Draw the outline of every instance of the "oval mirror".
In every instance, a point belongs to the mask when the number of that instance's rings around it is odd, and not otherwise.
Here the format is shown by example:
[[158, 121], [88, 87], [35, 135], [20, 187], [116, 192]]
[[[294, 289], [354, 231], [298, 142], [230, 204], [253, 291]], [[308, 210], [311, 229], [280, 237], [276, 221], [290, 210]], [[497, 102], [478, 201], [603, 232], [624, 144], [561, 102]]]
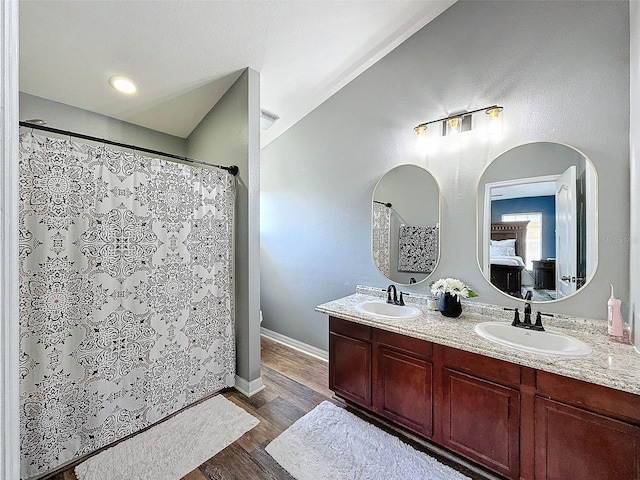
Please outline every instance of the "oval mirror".
[[512, 297], [541, 302], [560, 300], [579, 291], [592, 277], [596, 269], [598, 253], [597, 242], [597, 175], [591, 160], [572, 147], [556, 143], [538, 142], [518, 146], [502, 154], [487, 166], [479, 182], [478, 195], [478, 262], [484, 275], [495, 288]]
[[382, 274], [392, 282], [405, 285], [422, 282], [435, 270], [439, 257], [440, 192], [438, 184], [430, 173], [422, 167], [414, 165], [401, 165], [388, 171], [378, 182], [373, 192], [372, 211], [372, 252], [375, 265]]

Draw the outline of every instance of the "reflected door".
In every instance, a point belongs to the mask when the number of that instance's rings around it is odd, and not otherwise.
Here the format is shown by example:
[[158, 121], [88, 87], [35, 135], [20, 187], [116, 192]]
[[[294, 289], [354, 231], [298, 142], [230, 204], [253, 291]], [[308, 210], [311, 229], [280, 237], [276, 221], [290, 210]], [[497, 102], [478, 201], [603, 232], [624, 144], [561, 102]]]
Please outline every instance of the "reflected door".
[[577, 213], [576, 190], [576, 166], [571, 166], [557, 179], [556, 184], [556, 284], [557, 298], [561, 298], [575, 292], [576, 288], [577, 266]]

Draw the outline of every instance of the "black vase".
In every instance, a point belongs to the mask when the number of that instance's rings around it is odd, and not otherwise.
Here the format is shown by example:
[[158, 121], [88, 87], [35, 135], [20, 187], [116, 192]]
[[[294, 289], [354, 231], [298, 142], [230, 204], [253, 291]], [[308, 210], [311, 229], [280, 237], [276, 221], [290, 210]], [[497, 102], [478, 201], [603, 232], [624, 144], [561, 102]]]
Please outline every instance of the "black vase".
[[441, 295], [439, 302], [439, 310], [443, 316], [455, 318], [460, 316], [462, 312], [462, 307], [458, 296], [454, 296], [449, 293], [445, 293], [444, 295]]

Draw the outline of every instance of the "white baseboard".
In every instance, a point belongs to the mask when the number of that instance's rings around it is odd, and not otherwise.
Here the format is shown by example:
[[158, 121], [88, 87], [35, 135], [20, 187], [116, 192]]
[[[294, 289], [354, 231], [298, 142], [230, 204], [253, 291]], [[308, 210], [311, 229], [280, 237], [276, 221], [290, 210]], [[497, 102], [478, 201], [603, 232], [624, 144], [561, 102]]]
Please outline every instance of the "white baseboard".
[[304, 343], [292, 338], [270, 330], [263, 327], [261, 327], [261, 335], [274, 341], [323, 361], [328, 362], [328, 352], [308, 344]]
[[262, 381], [262, 376], [250, 382], [243, 378], [236, 375], [235, 380], [235, 384], [234, 388], [246, 396], [250, 397], [264, 389], [265, 387]]

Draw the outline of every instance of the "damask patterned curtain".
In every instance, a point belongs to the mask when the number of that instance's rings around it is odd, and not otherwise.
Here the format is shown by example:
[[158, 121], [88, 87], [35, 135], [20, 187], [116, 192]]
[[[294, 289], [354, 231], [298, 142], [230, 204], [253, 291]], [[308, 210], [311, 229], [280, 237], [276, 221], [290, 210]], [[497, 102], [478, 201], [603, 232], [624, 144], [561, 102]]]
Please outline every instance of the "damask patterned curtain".
[[197, 168], [125, 152], [27, 133], [20, 136], [20, 377], [22, 478], [39, 475], [141, 429], [211, 393], [235, 384], [234, 306], [232, 272], [232, 240], [235, 193], [235, 178], [224, 170]]
[[390, 208], [383, 204], [373, 202], [372, 240], [372, 251], [375, 264], [378, 268], [386, 277], [390, 277]]

